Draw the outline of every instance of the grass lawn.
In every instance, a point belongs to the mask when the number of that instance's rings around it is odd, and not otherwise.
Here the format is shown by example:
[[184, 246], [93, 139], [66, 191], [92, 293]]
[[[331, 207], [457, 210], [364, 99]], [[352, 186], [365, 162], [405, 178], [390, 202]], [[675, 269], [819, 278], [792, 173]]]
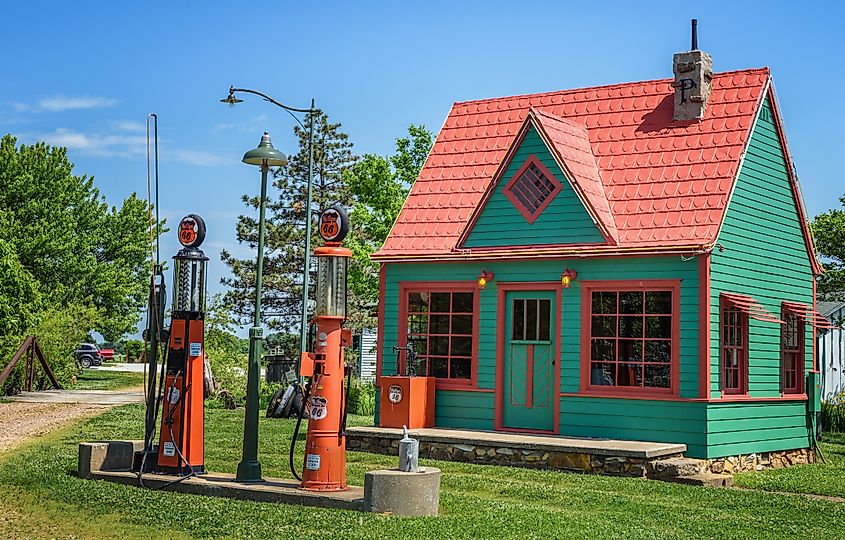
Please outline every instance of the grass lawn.
[[[607, 477], [424, 460], [424, 464], [443, 468], [440, 518], [403, 518], [275, 504], [247, 502], [145, 490], [133, 487], [75, 478], [77, 441], [139, 437], [143, 426], [143, 406], [131, 405], [115, 409], [8, 454], [0, 463], [0, 537], [65, 537], [73, 533], [79, 538], [119, 537], [123, 540], [134, 538], [377, 538], [562, 538], [639, 539], [744, 538], [845, 537], [845, 504], [763, 492], [691, 487], [637, 479]], [[206, 466], [213, 471], [234, 472], [239, 461], [243, 420], [242, 411], [209, 410], [206, 414]], [[260, 457], [265, 476], [290, 477], [286, 458], [293, 421], [261, 419]], [[348, 476], [351, 483], [362, 485], [365, 470], [394, 466], [396, 457], [349, 452]], [[362, 424], [372, 420], [358, 417], [351, 423]], [[297, 465], [302, 463], [300, 442]]]
[[762, 490], [804, 493], [841, 497], [845, 497], [845, 434], [839, 433], [825, 433], [821, 447], [827, 464], [819, 463], [753, 473], [742, 473], [735, 476], [735, 483], [740, 486]]
[[85, 369], [77, 378], [77, 383], [68, 389], [77, 390], [114, 390], [139, 386], [143, 386], [143, 373], [89, 369]]

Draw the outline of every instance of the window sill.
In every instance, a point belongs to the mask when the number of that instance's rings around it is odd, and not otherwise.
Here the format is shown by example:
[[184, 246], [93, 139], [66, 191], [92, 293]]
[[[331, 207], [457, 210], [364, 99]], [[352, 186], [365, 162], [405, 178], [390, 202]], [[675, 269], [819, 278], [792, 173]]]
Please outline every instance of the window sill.
[[452, 390], [475, 391], [487, 391], [478, 388], [476, 381], [467, 380], [459, 382], [446, 379], [436, 379], [436, 384], [435, 386], [436, 390]]
[[721, 394], [723, 395], [719, 398], [712, 400], [718, 402], [748, 402], [779, 401], [805, 401], [808, 399], [806, 394], [782, 394], [779, 396], [761, 397], [755, 396], [751, 396], [747, 394]]
[[679, 397], [670, 389], [648, 389], [636, 388], [614, 387], [590, 387], [585, 389], [583, 387], [578, 394], [579, 396], [588, 397], [621, 398], [660, 399], [673, 399]]

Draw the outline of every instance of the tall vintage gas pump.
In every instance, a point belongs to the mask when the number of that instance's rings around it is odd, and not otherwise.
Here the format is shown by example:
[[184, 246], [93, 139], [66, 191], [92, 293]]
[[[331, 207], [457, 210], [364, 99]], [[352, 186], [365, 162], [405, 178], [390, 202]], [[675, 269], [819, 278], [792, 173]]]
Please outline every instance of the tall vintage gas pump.
[[207, 275], [206, 268], [208, 259], [199, 248], [205, 237], [205, 224], [201, 217], [191, 213], [179, 223], [179, 241], [183, 247], [174, 257], [173, 295], [169, 347], [167, 358], [157, 460], [155, 471], [179, 474], [196, 474], [204, 472], [204, 410], [203, 406], [204, 326]]
[[348, 489], [346, 482], [346, 464], [345, 427], [347, 411], [348, 381], [344, 392], [344, 377], [351, 373], [344, 365], [343, 347], [350, 345], [351, 333], [341, 328], [346, 318], [348, 264], [352, 256], [351, 250], [341, 247], [341, 242], [348, 232], [348, 217], [342, 208], [336, 206], [322, 212], [319, 222], [319, 233], [327, 243], [314, 251], [317, 263], [316, 307], [314, 317], [316, 332], [313, 352], [303, 352], [300, 368], [301, 377], [310, 377], [310, 396], [307, 403], [308, 428], [306, 440], [304, 467], [300, 487], [305, 490], [322, 491], [342, 491]]

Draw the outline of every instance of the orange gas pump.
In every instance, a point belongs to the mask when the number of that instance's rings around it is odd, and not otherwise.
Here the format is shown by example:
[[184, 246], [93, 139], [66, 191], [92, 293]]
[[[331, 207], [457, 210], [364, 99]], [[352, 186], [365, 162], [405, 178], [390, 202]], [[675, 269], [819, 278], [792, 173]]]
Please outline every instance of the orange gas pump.
[[346, 462], [345, 429], [347, 410], [348, 382], [344, 386], [344, 378], [352, 373], [344, 366], [343, 347], [350, 345], [351, 337], [349, 331], [341, 328], [346, 318], [347, 280], [348, 263], [352, 256], [352, 252], [340, 245], [348, 230], [348, 219], [342, 207], [336, 206], [321, 213], [318, 232], [326, 241], [325, 246], [315, 249], [318, 269], [315, 316], [316, 334], [313, 352], [303, 352], [299, 375], [310, 378], [305, 415], [308, 419], [304, 466], [300, 488], [314, 491], [343, 491], [348, 489], [346, 482]]
[[174, 286], [169, 345], [167, 357], [158, 451], [155, 471], [183, 475], [204, 473], [204, 408], [203, 404], [204, 328], [206, 285], [206, 267], [208, 259], [199, 248], [205, 236], [205, 224], [200, 216], [191, 213], [181, 221], [179, 227], [179, 241], [184, 247], [174, 257]]

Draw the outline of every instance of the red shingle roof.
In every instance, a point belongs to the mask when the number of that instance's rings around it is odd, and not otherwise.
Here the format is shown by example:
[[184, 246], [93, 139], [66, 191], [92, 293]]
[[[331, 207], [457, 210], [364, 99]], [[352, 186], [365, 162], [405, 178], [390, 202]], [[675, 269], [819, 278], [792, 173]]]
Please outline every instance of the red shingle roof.
[[375, 258], [429, 257], [455, 254], [461, 238], [532, 109], [567, 172], [618, 249], [703, 246], [714, 244], [742, 154], [770, 75], [766, 68], [716, 74], [705, 116], [700, 122], [673, 122], [673, 81], [669, 79], [458, 103], [454, 105], [413, 188], [391, 232]]

